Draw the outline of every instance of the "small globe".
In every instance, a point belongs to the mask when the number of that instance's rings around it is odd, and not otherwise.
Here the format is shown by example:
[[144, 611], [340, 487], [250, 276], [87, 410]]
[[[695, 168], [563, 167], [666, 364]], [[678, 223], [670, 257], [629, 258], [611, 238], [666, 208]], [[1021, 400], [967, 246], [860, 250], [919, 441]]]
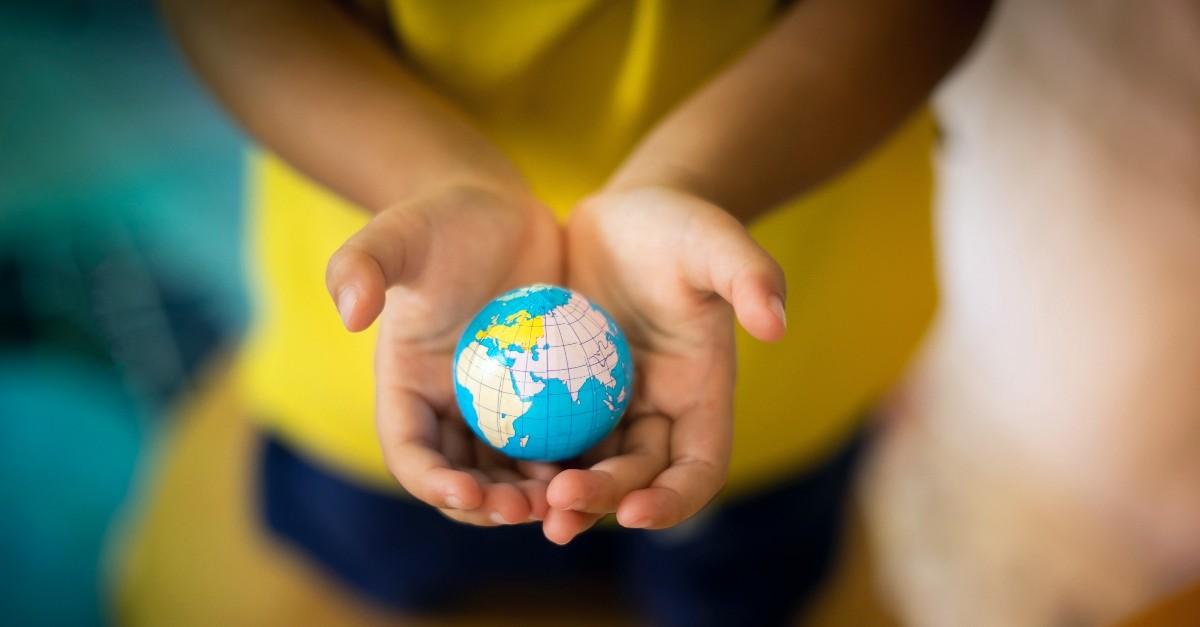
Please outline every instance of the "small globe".
[[632, 392], [633, 366], [627, 341], [612, 317], [577, 292], [556, 286], [540, 284], [513, 290], [491, 302], [469, 323], [455, 352], [454, 375], [457, 403], [468, 426], [490, 446], [511, 457], [524, 460], [555, 461], [576, 457], [599, 442], [616, 426], [628, 404]]

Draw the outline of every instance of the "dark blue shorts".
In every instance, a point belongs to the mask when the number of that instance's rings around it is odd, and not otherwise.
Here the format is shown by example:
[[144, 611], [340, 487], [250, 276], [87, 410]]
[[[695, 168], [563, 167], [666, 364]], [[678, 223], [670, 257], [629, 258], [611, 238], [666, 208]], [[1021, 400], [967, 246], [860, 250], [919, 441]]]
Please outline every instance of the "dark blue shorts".
[[819, 467], [784, 484], [738, 500], [725, 500], [675, 529], [660, 531], [628, 530], [614, 526], [594, 528], [562, 548], [544, 539], [539, 525], [476, 527], [451, 521], [424, 504], [347, 482], [308, 462], [281, 441], [269, 435], [262, 438], [260, 485], [261, 511], [269, 530], [359, 593], [386, 606], [407, 612], [430, 612], [469, 605], [475, 592], [546, 595], [558, 586], [601, 585], [622, 595], [623, 602], [655, 624], [687, 626], [782, 625], [790, 622], [830, 569], [838, 546], [840, 529], [862, 437], [858, 436]]

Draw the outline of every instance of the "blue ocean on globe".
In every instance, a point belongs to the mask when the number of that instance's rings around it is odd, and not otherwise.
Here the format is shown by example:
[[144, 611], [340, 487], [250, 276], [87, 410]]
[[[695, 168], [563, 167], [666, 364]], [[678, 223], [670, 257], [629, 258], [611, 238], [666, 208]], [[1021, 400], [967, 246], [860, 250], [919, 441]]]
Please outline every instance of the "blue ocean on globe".
[[575, 457], [601, 441], [618, 423], [631, 398], [634, 372], [628, 343], [613, 318], [576, 291], [551, 285], [534, 285], [510, 291], [488, 304], [468, 325], [458, 345], [454, 362], [456, 400], [466, 423], [486, 443], [510, 457], [524, 460], [557, 461]]

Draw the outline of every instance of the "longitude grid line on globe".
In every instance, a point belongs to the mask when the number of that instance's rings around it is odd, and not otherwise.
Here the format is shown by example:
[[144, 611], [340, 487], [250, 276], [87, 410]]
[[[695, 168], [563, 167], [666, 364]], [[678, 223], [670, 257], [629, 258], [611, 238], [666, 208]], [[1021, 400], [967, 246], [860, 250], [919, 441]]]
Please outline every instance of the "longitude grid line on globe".
[[[577, 396], [573, 396], [572, 401], [569, 406], [571, 419], [568, 423], [565, 441], [572, 441], [572, 437], [574, 433], [573, 428], [576, 416], [576, 404]], [[571, 345], [579, 347], [581, 353], [584, 352], [583, 347], [583, 343], [576, 330], [574, 324], [584, 317], [581, 313], [578, 319], [577, 317], [568, 328], [576, 341]], [[570, 371], [576, 368], [570, 368], [568, 374], [568, 391], [572, 387], [576, 379]], [[581, 384], [578, 389], [582, 388]]]
[[[587, 352], [587, 341], [595, 341], [595, 335], [588, 325], [587, 316], [580, 316], [580, 326], [594, 335], [588, 340], [580, 340], [577, 345], [580, 346], [580, 352], [584, 354], [583, 364], [583, 368], [587, 370], [588, 374], [583, 380], [578, 388], [578, 392], [582, 392], [583, 388], [587, 383], [590, 378], [595, 378], [595, 372], [592, 371], [592, 360]], [[566, 436], [569, 442], [575, 434], [575, 404], [571, 404], [571, 422], [566, 429]], [[592, 414], [589, 418], [593, 425], [595, 424], [596, 409], [595, 404], [596, 394], [592, 393]], [[574, 338], [580, 339], [577, 333]], [[597, 377], [596, 382], [601, 381]]]
[[[598, 415], [598, 410], [596, 406], [596, 400], [599, 395], [593, 392], [591, 396], [591, 414], [589, 420], [589, 432], [593, 432], [595, 429], [596, 416]], [[589, 354], [585, 359], [585, 363], [588, 370], [589, 378], [594, 378], [597, 386], [599, 384], [599, 379], [596, 374], [592, 369], [591, 357]], [[598, 329], [593, 332], [592, 338], [588, 341], [596, 342], [598, 337], [603, 333], [603, 330]], [[583, 325], [587, 328], [586, 324]]]
[[[486, 389], [496, 392], [496, 407], [502, 406], [500, 404], [502, 395], [500, 390], [493, 388], [481, 380], [475, 380], [479, 385], [479, 395], [482, 396], [483, 390]], [[477, 424], [481, 429], [493, 434], [498, 438], [500, 434], [498, 430], [477, 421]], [[470, 368], [469, 372], [477, 369]], [[483, 368], [478, 368], [479, 371], [483, 371]], [[473, 360], [468, 366], [473, 365]], [[474, 355], [478, 358], [478, 352]], [[477, 406], [481, 403], [475, 402]]]
[[[546, 347], [539, 356], [538, 363], [543, 368], [542, 379], [544, 386], [549, 387], [549, 353], [550, 339], [549, 329], [551, 316], [548, 312], [542, 316], [542, 328], [543, 338]], [[543, 444], [542, 456], [549, 456], [549, 445], [548, 441], [550, 421], [550, 408], [548, 402], [544, 408], [545, 417], [541, 422], [541, 437]], [[527, 433], [529, 432], [529, 422], [523, 423]]]
[[[467, 363], [470, 370], [468, 374], [472, 381], [479, 384], [479, 388], [490, 390], [498, 393], [502, 392], [499, 388], [493, 387], [484, 380], [475, 378], [469, 373], [475, 370], [474, 365], [474, 361], [472, 358], [472, 361]], [[478, 368], [479, 371], [485, 371], [485, 368]], [[484, 362], [491, 366], [490, 362]], [[501, 377], [495, 377], [498, 379]]]
[[[597, 348], [597, 355], [603, 355], [605, 350], [604, 346], [608, 345], [613, 343], [608, 339], [609, 323], [608, 317], [604, 317], [605, 325], [598, 333]], [[602, 415], [597, 403], [608, 403], [598, 395], [593, 395], [593, 411], [592, 430], [593, 432], [599, 429], [598, 418]], [[597, 358], [597, 368], [607, 368], [607, 363], [603, 358]], [[610, 375], [613, 380], [615, 389], [616, 383], [616, 369], [615, 364]], [[614, 355], [616, 354], [616, 347], [614, 343], [611, 347]]]
[[[573, 325], [586, 315], [586, 310], [582, 309], [578, 305], [571, 302], [570, 302], [557, 308], [563, 310], [564, 318], [567, 318], [563, 324], [567, 326]], [[576, 314], [574, 319], [568, 317], [572, 314]], [[556, 318], [558, 314], [554, 314]]]
[[[494, 407], [498, 408], [503, 407], [502, 401], [503, 393], [500, 389], [493, 388], [486, 386], [490, 389], [496, 392], [496, 403]], [[494, 433], [498, 440], [501, 435], [498, 429], [480, 425], [481, 427]], [[481, 382], [481, 385], [488, 385]]]

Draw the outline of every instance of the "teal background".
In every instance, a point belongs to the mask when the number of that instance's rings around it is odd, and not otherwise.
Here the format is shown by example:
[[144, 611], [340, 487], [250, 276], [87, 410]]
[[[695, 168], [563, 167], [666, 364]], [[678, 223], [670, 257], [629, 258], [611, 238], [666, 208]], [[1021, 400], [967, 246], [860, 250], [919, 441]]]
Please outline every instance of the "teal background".
[[190, 75], [146, 1], [75, 2], [0, 2], [0, 625], [107, 625], [105, 564], [124, 511], [137, 505], [138, 474], [168, 423], [171, 408], [216, 353], [240, 334], [249, 315], [241, 278], [241, 139]]

